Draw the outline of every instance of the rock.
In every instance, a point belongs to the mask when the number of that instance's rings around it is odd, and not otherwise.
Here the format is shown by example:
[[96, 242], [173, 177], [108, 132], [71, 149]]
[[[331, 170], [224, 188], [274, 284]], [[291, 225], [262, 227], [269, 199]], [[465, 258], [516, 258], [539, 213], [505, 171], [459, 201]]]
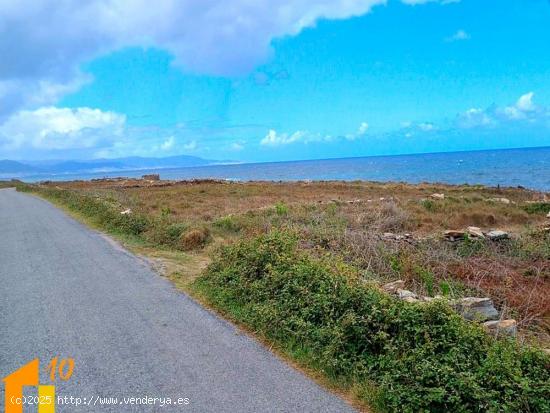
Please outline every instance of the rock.
[[391, 293], [396, 293], [398, 289], [402, 289], [405, 285], [405, 282], [402, 280], [396, 280], [396, 281], [385, 284], [382, 287], [383, 290], [388, 292]]
[[454, 230], [446, 230], [444, 233], [444, 237], [449, 240], [452, 241], [456, 241], [462, 239], [464, 239], [466, 234], [464, 231]]
[[517, 324], [516, 320], [508, 319], [509, 320], [504, 320], [488, 321], [483, 323], [483, 327], [487, 329], [491, 333], [498, 334], [496, 335], [502, 334], [512, 336], [516, 336], [517, 332]]
[[441, 200], [445, 199], [445, 195], [441, 193], [435, 193], [429, 196], [432, 197], [430, 198]]
[[548, 218], [550, 218], [550, 212], [547, 212], [549, 213], [545, 216]]
[[128, 209], [125, 210], [120, 212], [121, 215], [128, 215], [132, 213], [132, 210], [128, 208]]
[[399, 288], [397, 290], [397, 294], [399, 298], [400, 299], [407, 302], [415, 302], [419, 301], [417, 295], [413, 292]]
[[507, 232], [500, 230], [493, 230], [489, 232], [486, 235], [490, 240], [495, 241], [506, 239], [510, 238], [509, 237], [509, 235]]
[[512, 202], [509, 199], [505, 198], [491, 198], [490, 201], [503, 203], [504, 204], [509, 204]]
[[387, 232], [383, 234], [383, 238], [386, 239], [395, 239], [396, 237], [395, 233]]
[[160, 175], [158, 174], [147, 174], [142, 176], [142, 179], [146, 180], [155, 181], [159, 181], [160, 179]]
[[465, 318], [469, 320], [473, 320], [481, 322], [491, 320], [498, 320], [499, 314], [492, 301], [490, 298], [467, 297], [457, 301], [454, 306], [459, 313]]
[[483, 233], [479, 227], [469, 226], [467, 229], [468, 234], [472, 237], [477, 238], [483, 239], [485, 237]]

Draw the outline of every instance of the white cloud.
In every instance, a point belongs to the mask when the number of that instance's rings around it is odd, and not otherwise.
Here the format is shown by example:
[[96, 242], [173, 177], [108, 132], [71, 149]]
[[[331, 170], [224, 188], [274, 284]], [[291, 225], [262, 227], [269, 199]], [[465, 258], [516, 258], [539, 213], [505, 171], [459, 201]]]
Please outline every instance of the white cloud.
[[[158, 47], [174, 54], [175, 64], [191, 72], [219, 75], [240, 75], [249, 72], [270, 57], [272, 39], [288, 35], [295, 35], [305, 28], [314, 26], [319, 19], [343, 19], [368, 13], [374, 6], [386, 4], [387, 0], [234, 0], [230, 2], [220, 0], [156, 0], [153, 4], [147, 0], [0, 0], [0, 113], [56, 103], [59, 96], [72, 90], [83, 81], [79, 70], [80, 64], [101, 55], [126, 46]], [[16, 83], [7, 94], [3, 82]], [[401, 0], [408, 4], [425, 3], [420, 0]], [[33, 102], [38, 95], [40, 102]]]
[[465, 128], [471, 128], [481, 126], [488, 126], [494, 123], [493, 119], [482, 109], [478, 108], [471, 108], [459, 116], [458, 123], [460, 127]]
[[291, 144], [301, 140], [308, 136], [307, 132], [303, 131], [297, 131], [289, 135], [285, 133], [279, 134], [274, 130], [272, 129], [268, 131], [266, 136], [261, 140], [260, 144], [267, 146], [275, 146]]
[[332, 142], [339, 139], [344, 139], [352, 141], [362, 137], [367, 133], [369, 126], [367, 122], [362, 122], [359, 126], [356, 132], [338, 136], [336, 137], [329, 134], [314, 133], [307, 131], [299, 130], [291, 134], [285, 133], [277, 133], [274, 129], [269, 130], [265, 137], [260, 142], [261, 145], [266, 146], [272, 146], [272, 147], [291, 144], [298, 142], [305, 143], [305, 144], [313, 142]]
[[516, 104], [516, 107], [520, 110], [524, 112], [529, 112], [535, 110], [536, 108], [533, 102], [534, 92], [530, 92], [526, 94], [525, 94], [519, 98]]
[[245, 141], [238, 141], [230, 144], [229, 149], [229, 150], [234, 151], [242, 151], [244, 148]]
[[197, 142], [194, 140], [191, 141], [183, 145], [183, 149], [187, 151], [192, 151], [196, 149], [197, 149]]
[[359, 127], [357, 133], [359, 135], [364, 135], [367, 131], [369, 127], [368, 123], [366, 122], [362, 122]]
[[469, 40], [471, 37], [469, 33], [468, 33], [464, 30], [460, 29], [451, 36], [445, 39], [445, 40], [449, 42], [460, 41]]
[[418, 124], [418, 128], [423, 131], [426, 132], [432, 131], [438, 128], [432, 123], [428, 122], [425, 122], [423, 123]]
[[51, 107], [44, 107], [33, 111], [22, 111], [15, 113], [0, 125], [0, 148], [13, 151], [18, 149], [57, 150], [92, 148], [112, 143], [115, 138], [122, 135], [126, 120], [125, 116], [112, 112], [104, 112], [98, 109], [93, 109], [85, 107], [75, 109]]
[[[0, 0], [0, 110], [17, 106], [32, 107], [32, 97], [26, 90], [30, 88], [35, 91], [42, 89], [41, 82], [50, 86], [50, 92], [40, 104], [56, 104], [55, 96], [65, 87], [70, 88], [80, 78], [79, 67], [82, 62], [125, 46], [153, 46], [167, 50], [174, 55], [175, 64], [189, 71], [217, 75], [239, 75], [248, 72], [271, 56], [271, 42], [273, 38], [297, 34], [303, 29], [314, 25], [318, 19], [342, 19], [367, 13], [373, 6], [386, 3], [386, 0], [234, 0], [229, 3], [221, 0], [156, 0], [153, 5], [148, 0]], [[7, 88], [2, 82], [16, 83], [9, 94], [1, 90]], [[24, 91], [16, 96], [22, 84]]]
[[545, 129], [549, 127], [548, 121], [550, 118], [550, 108], [538, 106], [534, 103], [534, 92], [530, 92], [521, 96], [514, 105], [500, 107], [493, 105], [486, 109], [474, 108], [468, 110], [457, 117], [456, 126], [465, 129], [481, 127], [501, 127], [515, 125], [519, 125], [523, 122], [528, 122], [531, 124], [538, 124]]
[[160, 146], [160, 150], [165, 151], [169, 151], [174, 148], [175, 142], [175, 137], [173, 136], [171, 136], [165, 140]]
[[345, 135], [346, 140], [354, 140], [363, 137], [367, 132], [369, 128], [369, 124], [366, 122], [362, 122], [355, 133], [350, 133]]

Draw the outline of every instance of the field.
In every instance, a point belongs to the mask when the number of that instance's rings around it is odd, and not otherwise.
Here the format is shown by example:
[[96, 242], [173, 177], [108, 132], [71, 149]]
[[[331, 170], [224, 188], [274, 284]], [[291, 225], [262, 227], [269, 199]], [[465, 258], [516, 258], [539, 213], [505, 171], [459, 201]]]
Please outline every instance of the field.
[[[528, 407], [530, 411], [545, 411], [537, 401], [549, 393], [535, 379], [529, 392], [510, 377], [514, 403], [501, 398], [499, 387], [489, 383], [483, 370], [503, 363], [503, 378], [513, 370], [531, 375], [532, 356], [513, 347], [550, 347], [550, 271], [549, 194], [518, 188], [490, 188], [475, 186], [357, 182], [244, 183], [206, 180], [179, 182], [115, 179], [90, 182], [79, 181], [20, 186], [20, 190], [33, 191], [71, 210], [91, 223], [120, 237], [141, 252], [157, 259], [164, 272], [177, 284], [274, 345], [292, 359], [321, 372], [341, 386], [354, 389], [355, 397], [383, 410], [397, 411], [402, 403], [413, 411], [447, 409], [472, 403], [469, 412], [486, 403], [481, 411], [512, 411]], [[474, 324], [455, 319], [454, 312], [437, 300], [433, 307], [409, 306], [376, 292], [379, 285], [399, 279], [405, 282], [406, 289], [427, 297], [445, 297], [449, 300], [470, 296], [492, 298], [503, 318], [514, 318], [520, 330], [515, 344], [487, 341]], [[442, 370], [440, 395], [411, 396], [428, 390], [430, 379], [417, 372], [426, 382], [413, 391], [407, 375], [395, 377], [395, 369], [412, 368], [401, 357], [409, 356], [405, 347], [414, 336], [419, 344], [411, 360], [431, 360], [431, 368]], [[445, 230], [463, 230], [472, 225], [485, 232], [495, 229], [507, 231], [509, 238], [497, 241], [467, 236], [453, 243], [443, 237]], [[433, 337], [430, 346], [450, 346], [463, 355], [451, 363], [463, 361], [451, 375], [444, 355], [428, 357], [423, 339]], [[481, 355], [497, 350], [526, 363], [514, 367], [501, 360], [480, 362]], [[378, 337], [370, 350], [354, 347], [357, 331]], [[378, 330], [356, 321], [371, 315], [376, 307], [391, 315], [376, 320]], [[452, 386], [471, 386], [482, 386], [470, 389], [477, 399], [466, 400], [465, 394], [448, 395]], [[398, 313], [414, 324], [423, 319], [426, 324], [408, 332], [395, 320]], [[510, 409], [489, 408], [493, 399]], [[347, 327], [333, 325], [332, 316], [342, 320]], [[475, 377], [463, 378], [465, 365]], [[290, 289], [297, 302], [289, 303], [287, 294]], [[395, 399], [388, 398], [387, 388], [394, 388]], [[440, 343], [442, 330], [451, 335]], [[365, 393], [381, 395], [376, 401]], [[339, 293], [328, 292], [335, 284]], [[362, 359], [366, 352], [375, 358]]]

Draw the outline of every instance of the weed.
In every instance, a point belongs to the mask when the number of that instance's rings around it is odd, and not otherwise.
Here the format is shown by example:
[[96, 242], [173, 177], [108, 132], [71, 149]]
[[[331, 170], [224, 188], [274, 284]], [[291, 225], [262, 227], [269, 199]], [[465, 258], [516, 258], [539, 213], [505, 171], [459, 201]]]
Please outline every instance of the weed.
[[533, 202], [535, 203], [530, 203], [524, 206], [524, 210], [530, 214], [546, 214], [550, 212], [550, 202]]
[[194, 287], [209, 299], [211, 304], [278, 345], [288, 353], [317, 369], [339, 383], [352, 383], [372, 391], [362, 393], [371, 403], [389, 411], [415, 412], [424, 411], [480, 412], [485, 411], [521, 411], [540, 412], [547, 411], [550, 390], [547, 385], [550, 379], [550, 359], [541, 352], [527, 347], [521, 348], [512, 341], [496, 341], [485, 334], [479, 327], [464, 320], [442, 302], [419, 305], [398, 301], [359, 281], [356, 270], [338, 262], [314, 258], [297, 250], [297, 241], [291, 234], [273, 233], [223, 248], [204, 274], [195, 281]]
[[275, 210], [277, 215], [279, 216], [283, 216], [288, 214], [289, 210], [288, 206], [285, 203], [281, 201], [275, 204]]
[[234, 233], [239, 232], [241, 228], [241, 225], [237, 222], [236, 218], [230, 215], [227, 216], [219, 218], [215, 221], [214, 222], [214, 226], [227, 232]]

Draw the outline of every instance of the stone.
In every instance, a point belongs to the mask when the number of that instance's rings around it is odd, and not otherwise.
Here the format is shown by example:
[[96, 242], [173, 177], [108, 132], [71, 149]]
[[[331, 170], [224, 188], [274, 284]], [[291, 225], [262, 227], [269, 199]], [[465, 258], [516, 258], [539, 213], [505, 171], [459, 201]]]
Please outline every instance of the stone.
[[146, 180], [155, 181], [159, 181], [160, 179], [160, 175], [158, 174], [147, 174], [142, 176], [142, 179]]
[[486, 235], [490, 240], [495, 241], [506, 239], [510, 238], [509, 237], [509, 235], [507, 232], [500, 230], [493, 230], [489, 232]]
[[466, 234], [464, 231], [454, 230], [446, 230], [444, 233], [444, 237], [449, 240], [452, 241], [456, 241], [462, 239], [464, 239]]
[[483, 233], [479, 227], [469, 226], [467, 229], [468, 234], [472, 237], [477, 238], [483, 239], [485, 237]]
[[395, 233], [387, 232], [383, 234], [383, 238], [388, 239], [395, 239], [396, 237]]
[[391, 293], [396, 293], [398, 289], [402, 289], [405, 285], [405, 282], [402, 280], [396, 280], [396, 281], [385, 284], [382, 287], [383, 290], [388, 292]]
[[507, 320], [502, 320], [488, 321], [483, 323], [483, 327], [487, 329], [491, 333], [498, 334], [496, 335], [502, 334], [510, 336], [516, 336], [517, 332], [517, 324], [516, 320], [509, 319]]
[[445, 199], [445, 195], [441, 193], [435, 193], [430, 196], [430, 197], [434, 199], [442, 200]]
[[509, 204], [512, 202], [509, 199], [505, 198], [491, 198], [490, 201], [503, 203], [504, 204]]
[[396, 290], [399, 298], [400, 299], [407, 302], [414, 302], [418, 301], [418, 297], [414, 292], [399, 288]]
[[550, 218], [550, 212], [547, 212], [549, 213], [545, 216], [548, 218]]
[[128, 215], [132, 213], [132, 210], [128, 208], [128, 209], [125, 210], [120, 212], [121, 215]]
[[454, 307], [463, 317], [467, 319], [481, 322], [491, 320], [498, 320], [499, 316], [499, 313], [495, 307], [491, 299], [489, 298], [468, 297], [459, 300], [455, 302]]

